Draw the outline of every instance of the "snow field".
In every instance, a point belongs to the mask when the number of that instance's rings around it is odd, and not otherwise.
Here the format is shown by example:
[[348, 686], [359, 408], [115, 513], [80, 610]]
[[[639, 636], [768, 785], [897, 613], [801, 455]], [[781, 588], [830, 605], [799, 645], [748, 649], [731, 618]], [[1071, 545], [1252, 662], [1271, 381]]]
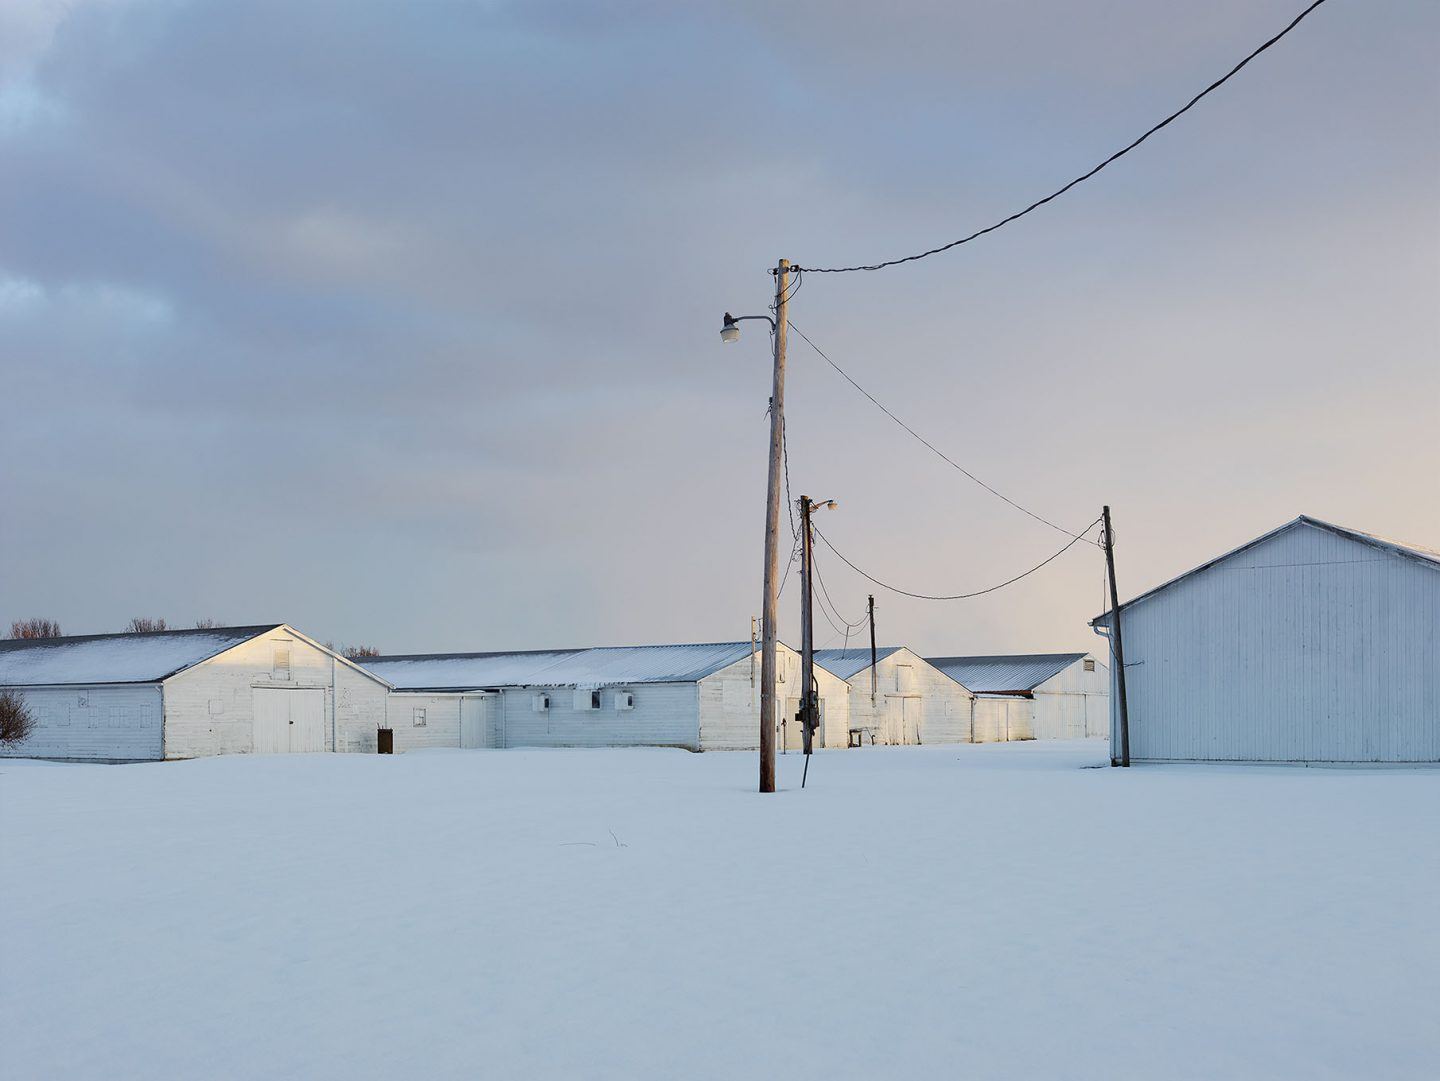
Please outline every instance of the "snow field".
[[799, 792], [800, 755], [781, 757], [782, 793], [755, 795], [755, 755], [654, 750], [421, 752], [398, 756], [247, 756], [114, 767], [0, 762], [0, 1076], [8, 1078], [733, 1078], [760, 1074], [790, 1078], [1434, 1078], [1440, 1057], [1440, 864], [1432, 850], [1440, 819], [1440, 771], [1194, 767], [1104, 768], [1104, 743], [878, 748], [817, 754], [805, 792]]

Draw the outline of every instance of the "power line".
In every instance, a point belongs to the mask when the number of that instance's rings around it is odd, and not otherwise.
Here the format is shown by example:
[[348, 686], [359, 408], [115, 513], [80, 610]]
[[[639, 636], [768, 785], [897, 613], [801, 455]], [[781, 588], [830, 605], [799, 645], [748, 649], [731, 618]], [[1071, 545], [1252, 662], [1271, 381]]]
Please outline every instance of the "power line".
[[847, 566], [874, 584], [898, 594], [920, 600], [947, 601], [968, 599], [995, 592], [1036, 572], [1056, 559], [1080, 540], [1101, 521], [1097, 518], [1080, 534], [1073, 537], [1066, 545], [1037, 565], [999, 584], [977, 591], [955, 595], [927, 595], [904, 590], [877, 579], [857, 566], [847, 558], [816, 528], [815, 533]]
[[815, 273], [837, 273], [878, 270], [918, 260], [941, 253], [990, 233], [1028, 214], [1064, 194], [1138, 147], [1153, 135], [1186, 113], [1203, 99], [1228, 81], [1262, 53], [1276, 44], [1326, 0], [1314, 0], [1282, 30], [1256, 48], [1222, 77], [1213, 82], [1184, 105], [1125, 146], [1085, 173], [1075, 178], [1059, 189], [1001, 220], [960, 239], [923, 252], [874, 264], [827, 268], [809, 267], [802, 270]]
[[1078, 539], [1079, 535], [1039, 515], [1001, 493], [951, 458], [908, 425], [857, 382], [822, 350], [792, 321], [787, 319], [787, 325], [851, 385], [894, 422], [934, 454], [975, 483], [1006, 503], [1037, 521], [1072, 538]]
[[851, 621], [845, 620], [830, 596], [818, 568], [818, 563], [812, 550], [811, 567], [824, 599], [828, 604], [835, 617], [848, 628], [858, 628], [865, 625], [866, 620]]

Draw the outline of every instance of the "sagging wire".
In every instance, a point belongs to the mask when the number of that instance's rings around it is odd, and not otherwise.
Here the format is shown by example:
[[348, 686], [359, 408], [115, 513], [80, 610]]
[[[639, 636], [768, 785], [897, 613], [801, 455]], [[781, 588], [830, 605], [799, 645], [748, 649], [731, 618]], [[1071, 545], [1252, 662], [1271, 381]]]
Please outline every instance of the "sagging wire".
[[817, 528], [813, 531], [838, 558], [858, 574], [876, 585], [895, 593], [915, 599], [938, 601], [950, 601], [974, 598], [998, 591], [1035, 573], [1058, 558], [1086, 536], [1085, 535], [1103, 520], [1098, 517], [1079, 534], [1075, 535], [1067, 544], [1038, 564], [1019, 574], [995, 585], [976, 591], [952, 595], [928, 595], [905, 590], [876, 578], [853, 563]]

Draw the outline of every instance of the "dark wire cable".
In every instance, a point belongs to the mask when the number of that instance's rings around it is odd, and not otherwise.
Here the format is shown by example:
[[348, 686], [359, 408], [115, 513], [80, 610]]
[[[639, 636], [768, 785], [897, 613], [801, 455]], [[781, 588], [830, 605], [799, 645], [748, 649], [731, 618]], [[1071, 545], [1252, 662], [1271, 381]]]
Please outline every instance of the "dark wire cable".
[[812, 341], [794, 322], [787, 319], [788, 328], [793, 330], [840, 375], [895, 423], [938, 457], [976, 484], [1011, 506], [1037, 521], [1072, 538], [1081, 536], [1039, 515], [1006, 496], [976, 476], [931, 443], [903, 421], [857, 382]]
[[829, 604], [831, 612], [838, 620], [848, 628], [858, 628], [864, 626], [866, 620], [852, 621], [845, 620], [829, 594], [819, 570], [812, 545], [811, 567], [825, 601]]
[[968, 599], [992, 593], [1013, 584], [1045, 567], [1082, 539], [1085, 534], [1102, 520], [1098, 518], [1080, 534], [1074, 537], [1063, 547], [1040, 563], [1022, 573], [993, 586], [977, 591], [955, 595], [930, 595], [915, 593], [895, 587], [876, 578], [861, 569], [847, 558], [817, 528], [815, 532], [838, 558], [853, 570], [876, 585], [895, 593], [916, 599], [938, 601], [948, 601]]
[[1186, 113], [1208, 95], [1222, 86], [1262, 53], [1276, 44], [1326, 0], [1314, 0], [1282, 30], [1256, 48], [1222, 77], [1213, 82], [1184, 105], [1117, 152], [1057, 190], [1001, 220], [960, 239], [920, 253], [873, 264], [826, 268], [810, 267], [793, 269], [816, 273], [840, 273], [858, 271], [874, 271], [918, 260], [941, 253], [990, 233], [1028, 214], [1064, 194], [1138, 147], [1153, 135]]

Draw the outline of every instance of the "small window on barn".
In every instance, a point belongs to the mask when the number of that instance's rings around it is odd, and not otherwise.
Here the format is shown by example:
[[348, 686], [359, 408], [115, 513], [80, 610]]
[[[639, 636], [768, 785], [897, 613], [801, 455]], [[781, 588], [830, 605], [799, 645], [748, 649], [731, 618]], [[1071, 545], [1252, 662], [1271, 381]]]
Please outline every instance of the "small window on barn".
[[413, 708], [413, 727], [426, 727], [426, 708]]
[[1096, 663], [1094, 659], [1090, 658], [1086, 658], [1083, 662], [1083, 670], [1087, 672], [1091, 672], [1095, 671]]
[[291, 647], [287, 644], [274, 647], [272, 662], [272, 679], [279, 681], [287, 681], [291, 679]]
[[601, 692], [597, 690], [591, 692], [590, 710], [599, 710], [601, 707]]

